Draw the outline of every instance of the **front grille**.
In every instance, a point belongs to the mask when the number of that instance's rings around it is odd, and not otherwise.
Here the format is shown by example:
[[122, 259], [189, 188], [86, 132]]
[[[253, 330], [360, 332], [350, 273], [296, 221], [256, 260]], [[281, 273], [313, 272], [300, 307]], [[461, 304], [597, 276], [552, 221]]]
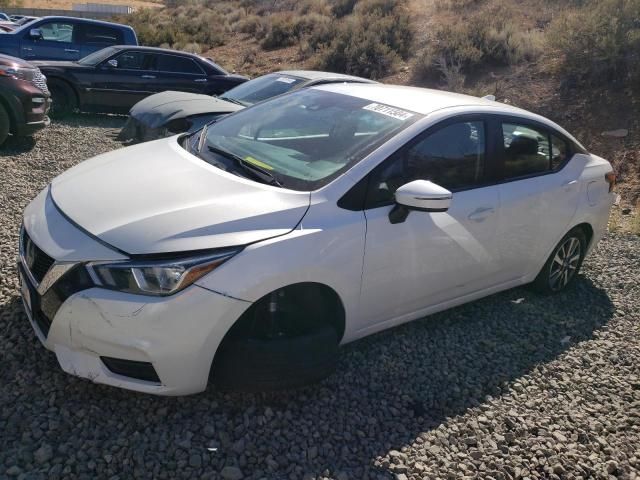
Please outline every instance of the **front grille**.
[[45, 75], [38, 69], [34, 73], [32, 80], [31, 78], [31, 83], [46, 94], [50, 94], [48, 89]]
[[27, 232], [23, 229], [22, 247], [23, 257], [27, 267], [34, 278], [37, 282], [41, 282], [45, 275], [54, 263], [54, 259], [49, 256], [40, 249], [30, 238]]

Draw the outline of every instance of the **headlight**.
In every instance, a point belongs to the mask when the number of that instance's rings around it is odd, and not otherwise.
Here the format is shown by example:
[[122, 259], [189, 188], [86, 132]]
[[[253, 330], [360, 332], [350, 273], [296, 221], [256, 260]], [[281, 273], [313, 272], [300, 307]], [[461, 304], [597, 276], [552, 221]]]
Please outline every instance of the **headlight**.
[[171, 295], [187, 287], [228, 260], [241, 250], [239, 248], [220, 250], [210, 254], [182, 259], [170, 260], [136, 261], [127, 261], [112, 263], [93, 262], [87, 265], [89, 273], [96, 285], [124, 292], [148, 295]]
[[28, 69], [13, 65], [0, 65], [0, 76], [6, 76], [21, 80], [27, 81], [31, 81], [34, 75], [35, 69]]

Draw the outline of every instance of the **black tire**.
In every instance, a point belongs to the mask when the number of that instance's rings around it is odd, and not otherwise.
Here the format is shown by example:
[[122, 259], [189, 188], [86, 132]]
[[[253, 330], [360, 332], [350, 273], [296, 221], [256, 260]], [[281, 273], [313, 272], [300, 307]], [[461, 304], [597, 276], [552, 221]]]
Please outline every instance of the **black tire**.
[[565, 235], [554, 249], [540, 272], [532, 284], [533, 288], [539, 293], [547, 295], [559, 293], [570, 287], [574, 282], [580, 269], [586, 253], [587, 241], [584, 231], [580, 228], [575, 228]]
[[53, 118], [64, 118], [73, 112], [77, 107], [76, 95], [72, 88], [67, 83], [59, 82], [51, 82], [50, 89], [52, 99], [52, 103], [49, 115]]
[[[278, 291], [265, 297], [248, 309], [224, 338], [213, 361], [210, 378], [215, 386], [220, 389], [249, 392], [269, 391], [303, 386], [323, 379], [335, 370], [339, 355], [339, 336], [335, 327], [328, 322], [332, 310], [324, 295], [317, 290], [294, 287], [288, 287], [285, 296], [278, 296]], [[270, 303], [274, 298], [279, 302], [276, 313], [270, 313]]]
[[221, 345], [215, 359], [212, 370], [212, 378], [215, 386], [224, 390], [251, 392], [269, 391], [303, 386], [320, 380], [328, 376], [335, 370], [339, 356], [338, 345], [339, 340], [334, 327], [325, 325], [306, 335], [291, 338], [271, 339], [267, 340], [250, 338], [229, 339]]
[[2, 146], [6, 140], [9, 134], [10, 130], [10, 119], [8, 114], [4, 107], [0, 104], [0, 146]]

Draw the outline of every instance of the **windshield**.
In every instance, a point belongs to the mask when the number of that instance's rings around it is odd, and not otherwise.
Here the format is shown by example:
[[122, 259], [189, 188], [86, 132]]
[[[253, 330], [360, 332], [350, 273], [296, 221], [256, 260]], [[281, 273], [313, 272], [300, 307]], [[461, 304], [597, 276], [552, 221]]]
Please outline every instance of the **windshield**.
[[118, 51], [119, 49], [112, 47], [109, 47], [102, 49], [88, 55], [79, 60], [78, 63], [85, 65], [93, 66], [98, 64], [105, 60]]
[[294, 190], [310, 191], [321, 187], [358, 162], [369, 153], [419, 118], [418, 114], [351, 96], [313, 89], [305, 89], [258, 104], [253, 107], [242, 110], [209, 125], [200, 144], [199, 154], [204, 160], [225, 170], [238, 172], [241, 166], [249, 166], [268, 174], [273, 183]]
[[246, 82], [224, 93], [220, 98], [227, 99], [231, 99], [241, 103], [246, 106], [252, 105], [259, 102], [285, 93], [291, 90], [296, 86], [304, 82], [302, 78], [287, 75], [273, 74], [269, 74]]

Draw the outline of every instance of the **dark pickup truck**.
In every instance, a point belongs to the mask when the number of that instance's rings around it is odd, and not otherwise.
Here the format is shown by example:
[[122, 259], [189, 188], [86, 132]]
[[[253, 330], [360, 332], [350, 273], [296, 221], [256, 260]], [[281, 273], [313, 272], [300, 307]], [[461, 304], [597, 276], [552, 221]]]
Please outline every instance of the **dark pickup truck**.
[[107, 22], [80, 18], [51, 16], [41, 18], [30, 22], [10, 32], [0, 35], [0, 53], [28, 60], [78, 60], [96, 51], [111, 45], [137, 45], [138, 41], [134, 30], [128, 26]]
[[0, 54], [0, 145], [2, 145], [10, 133], [17, 136], [30, 135], [50, 124], [47, 115], [50, 103], [50, 98], [46, 83], [46, 79], [38, 68], [20, 59]]

